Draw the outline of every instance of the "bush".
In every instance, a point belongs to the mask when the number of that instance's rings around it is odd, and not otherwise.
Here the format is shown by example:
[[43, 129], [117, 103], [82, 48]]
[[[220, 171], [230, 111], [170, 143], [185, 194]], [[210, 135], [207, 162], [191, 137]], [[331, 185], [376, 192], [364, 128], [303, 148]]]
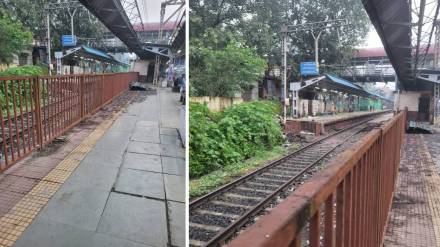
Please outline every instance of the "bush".
[[[13, 101], [15, 95], [16, 100], [15, 104], [18, 110], [20, 106], [25, 107], [22, 101], [20, 101], [20, 95], [23, 97], [28, 97], [30, 89], [30, 83], [21, 83], [21, 87], [19, 88], [17, 83], [11, 80], [7, 80], [8, 88], [8, 92], [5, 92], [4, 82], [0, 82], [0, 103], [2, 111], [3, 110], [2, 114], [6, 115], [7, 111], [5, 94], [7, 94], [9, 98], [9, 104], [8, 106], [10, 111], [12, 112], [14, 103]], [[10, 68], [4, 71], [0, 71], [0, 77], [17, 76], [34, 76], [45, 75], [48, 73], [48, 69], [38, 66], [32, 66], [28, 65], [26, 66], [22, 66], [18, 67]], [[12, 92], [11, 87], [14, 87], [15, 94], [14, 96]], [[30, 104], [30, 102], [27, 103]], [[30, 105], [27, 106], [30, 107]]]
[[282, 143], [282, 131], [280, 126], [276, 119], [280, 109], [278, 103], [265, 101], [258, 101], [256, 102], [239, 104], [231, 107], [219, 113], [214, 113], [209, 110], [206, 105], [197, 103], [190, 103], [190, 177], [198, 177], [204, 175], [210, 172], [221, 168], [226, 164], [238, 163], [253, 156], [258, 152], [262, 150], [269, 150]]
[[26, 66], [15, 67], [2, 71], [0, 71], [0, 76], [34, 76], [47, 75], [48, 73], [48, 69], [44, 67], [38, 66], [28, 65], [24, 65]]

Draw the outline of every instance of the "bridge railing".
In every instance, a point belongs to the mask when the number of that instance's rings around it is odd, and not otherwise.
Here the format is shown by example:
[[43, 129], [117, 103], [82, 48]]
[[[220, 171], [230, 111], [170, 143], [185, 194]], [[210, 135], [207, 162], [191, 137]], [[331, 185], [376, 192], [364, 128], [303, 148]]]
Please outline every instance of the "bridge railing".
[[0, 172], [6, 169], [29, 154], [35, 149], [41, 147], [60, 135], [128, 89], [130, 82], [138, 80], [138, 73], [129, 73], [99, 74], [33, 77], [0, 77], [0, 125], [1, 129], [0, 136]]
[[345, 76], [390, 76], [395, 75], [394, 68], [390, 65], [376, 65], [372, 64], [374, 65], [362, 65], [352, 66], [344, 68], [341, 69], [341, 74]]
[[318, 174], [302, 185], [276, 207], [239, 235], [229, 246], [305, 246], [317, 247], [321, 246], [370, 247], [382, 246], [397, 176], [400, 159], [400, 148], [402, 143], [406, 116], [405, 112], [400, 112], [384, 125], [374, 129], [365, 136], [351, 148], [347, 150], [336, 158]]

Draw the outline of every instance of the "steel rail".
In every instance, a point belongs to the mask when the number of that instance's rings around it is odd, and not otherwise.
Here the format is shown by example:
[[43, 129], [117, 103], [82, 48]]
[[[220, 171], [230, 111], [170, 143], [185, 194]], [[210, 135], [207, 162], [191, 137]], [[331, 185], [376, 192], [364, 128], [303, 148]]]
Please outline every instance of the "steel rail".
[[[323, 154], [319, 156], [314, 161], [299, 172], [254, 206], [228, 226], [223, 229], [202, 246], [218, 246], [230, 237], [244, 225], [251, 220], [254, 215], [261, 211], [278, 195], [288, 188], [305, 173], [310, 170], [331, 153], [338, 147], [340, 146], [355, 135], [364, 130], [367, 127], [364, 127], [351, 134]], [[239, 185], [244, 183], [255, 176], [262, 173], [271, 168], [281, 164], [285, 161], [299, 154], [299, 155], [304, 151], [316, 146], [321, 143], [347, 131], [373, 120], [377, 115], [376, 116], [354, 124], [342, 130], [338, 131], [316, 141], [311, 143], [292, 153], [279, 159], [274, 161], [267, 165], [244, 176], [200, 198], [191, 202], [189, 208], [190, 212], [197, 209], [197, 208], [215, 198], [221, 194], [223, 194]]]

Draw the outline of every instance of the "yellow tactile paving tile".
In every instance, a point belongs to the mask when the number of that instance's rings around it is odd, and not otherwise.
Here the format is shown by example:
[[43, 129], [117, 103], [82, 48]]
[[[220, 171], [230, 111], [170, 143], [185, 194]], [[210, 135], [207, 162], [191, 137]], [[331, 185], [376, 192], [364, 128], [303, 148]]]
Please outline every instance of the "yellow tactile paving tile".
[[425, 163], [427, 168], [430, 170], [430, 176], [426, 176], [427, 182], [426, 187], [428, 198], [428, 202], [431, 213], [431, 216], [433, 224], [436, 241], [437, 247], [440, 247], [440, 177], [436, 169], [430, 153], [422, 135], [419, 135], [423, 141], [420, 147], [422, 149], [421, 154], [422, 158], [421, 162]]
[[28, 194], [29, 195], [38, 196], [46, 198], [51, 198], [54, 193], [58, 190], [61, 185], [59, 183], [47, 181], [42, 181], [36, 185]]
[[[62, 184], [66, 181], [73, 171], [60, 170], [60, 169], [55, 168], [45, 176], [42, 180], [45, 181], [49, 181], [58, 183]], [[79, 164], [80, 161], [75, 161]]]
[[6, 214], [0, 218], [0, 247], [11, 247], [42, 209], [61, 186], [70, 176], [87, 154], [95, 145], [98, 140], [105, 134], [107, 130], [122, 112], [120, 110], [117, 114], [112, 114], [110, 118], [104, 121], [84, 140], [70, 153], [50, 172], [25, 196]]

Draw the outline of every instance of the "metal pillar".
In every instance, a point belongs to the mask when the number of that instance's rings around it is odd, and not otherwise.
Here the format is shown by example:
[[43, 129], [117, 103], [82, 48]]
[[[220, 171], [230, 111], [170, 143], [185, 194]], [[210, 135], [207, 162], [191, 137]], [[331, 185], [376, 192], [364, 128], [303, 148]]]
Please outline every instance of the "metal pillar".
[[[161, 3], [160, 20], [160, 25], [158, 35], [158, 44], [163, 44], [164, 42], [162, 41], [163, 37], [163, 25], [169, 21], [173, 16], [185, 6], [185, 1], [175, 0], [168, 0], [166, 1]], [[159, 84], [158, 79], [159, 81], [159, 74], [160, 70], [161, 58], [159, 55], [156, 55], [155, 61], [155, 65], [154, 74], [153, 84]], [[167, 19], [168, 20], [164, 20], [167, 5], [180, 5], [180, 7], [171, 14]]]
[[287, 94], [287, 30], [288, 32], [287, 26], [284, 25], [281, 27], [281, 31], [283, 35], [282, 42], [282, 52], [283, 56], [282, 61], [282, 68], [281, 66], [282, 72], [282, 79], [283, 89], [284, 91], [281, 96], [282, 96], [283, 106], [283, 122], [286, 123], [287, 117], [287, 105], [288, 101]]
[[51, 76], [52, 75], [51, 70], [51, 45], [50, 28], [50, 14], [48, 10], [47, 15], [47, 44], [48, 60], [49, 76]]
[[295, 83], [291, 83], [293, 87], [291, 88], [292, 92], [292, 116], [293, 118], [297, 118], [299, 115], [299, 97], [298, 92], [299, 94], [299, 90], [301, 87], [301, 83], [299, 82], [293, 82]]
[[[434, 52], [434, 57], [433, 66], [435, 69], [439, 69], [440, 65], [440, 22], [439, 20], [435, 20], [433, 24], [435, 29], [435, 33]], [[434, 115], [433, 122], [434, 120], [434, 125], [438, 126], [440, 124], [439, 120], [440, 108], [439, 102], [440, 98], [440, 85], [435, 83], [434, 88], [434, 95], [433, 93], [434, 99]]]
[[440, 66], [440, 21], [438, 20], [437, 19], [434, 23], [435, 27], [435, 33], [434, 52], [434, 65], [433, 63], [434, 68], [438, 69]]
[[[161, 4], [160, 19], [160, 24], [158, 34], [158, 43], [160, 44], [162, 43], [163, 29], [164, 19], [166, 7], [166, 2], [165, 2]], [[161, 82], [157, 81], [159, 80], [160, 66], [161, 60], [159, 55], [156, 55], [155, 60], [155, 64], [154, 73], [153, 84], [155, 85], [157, 85]]]

